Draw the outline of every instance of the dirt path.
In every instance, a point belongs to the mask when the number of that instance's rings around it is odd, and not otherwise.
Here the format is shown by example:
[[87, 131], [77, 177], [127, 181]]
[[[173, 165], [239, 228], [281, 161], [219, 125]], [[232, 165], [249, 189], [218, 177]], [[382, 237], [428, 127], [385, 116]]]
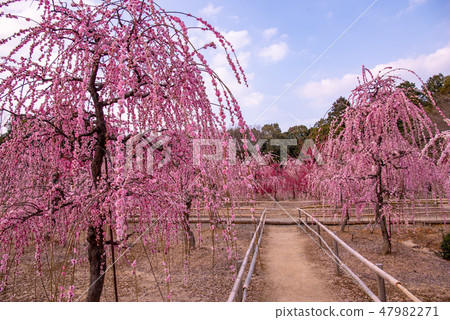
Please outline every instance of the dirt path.
[[311, 252], [311, 240], [295, 226], [266, 226], [263, 237], [261, 258], [262, 264], [262, 269], [261, 274], [264, 279], [264, 290], [260, 301], [280, 302], [297, 301], [295, 302], [313, 301], [317, 302], [324, 301], [337, 301], [329, 290], [328, 279], [324, 278], [324, 273], [317, 269], [311, 262], [314, 253]]

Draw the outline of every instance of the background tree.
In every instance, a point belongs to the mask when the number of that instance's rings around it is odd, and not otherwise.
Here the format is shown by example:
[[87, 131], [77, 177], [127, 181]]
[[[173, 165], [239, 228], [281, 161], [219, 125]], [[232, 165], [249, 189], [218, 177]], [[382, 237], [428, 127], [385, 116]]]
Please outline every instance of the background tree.
[[450, 75], [444, 76], [442, 74], [438, 74], [431, 77], [426, 81], [425, 87], [431, 94], [431, 96], [435, 103], [438, 108], [437, 109], [433, 107], [433, 102], [428, 95], [425, 96], [422, 103], [430, 109], [429, 115], [432, 120], [436, 123], [440, 131], [450, 130], [450, 124], [443, 119], [442, 114], [448, 119], [450, 116]]
[[345, 111], [350, 104], [348, 100], [341, 96], [333, 103], [331, 108], [327, 111], [326, 117], [322, 118], [310, 129], [310, 133], [309, 138], [314, 140], [319, 143], [324, 141], [327, 138], [331, 128], [335, 124], [339, 124]]
[[275, 124], [265, 124], [261, 129], [261, 133], [262, 139], [266, 139], [267, 141], [262, 145], [260, 149], [262, 154], [271, 154], [277, 159], [279, 159], [279, 147], [271, 145], [270, 140], [275, 139], [282, 139], [284, 136], [278, 123], [273, 123]]
[[246, 130], [236, 127], [238, 128], [231, 128], [227, 131], [231, 139], [233, 139], [236, 144], [236, 150], [238, 159], [244, 160], [246, 153], [246, 148], [244, 147], [244, 143], [243, 139], [248, 139], [252, 141], [252, 143], [258, 142], [262, 138], [262, 134], [260, 128], [261, 127], [253, 127]]
[[391, 253], [391, 242], [390, 223], [400, 218], [399, 212], [395, 211], [389, 203], [389, 199], [408, 199], [415, 202], [416, 197], [425, 193], [430, 186], [437, 192], [442, 192], [442, 177], [440, 169], [431, 158], [421, 153], [428, 140], [432, 138], [435, 127], [422, 107], [408, 100], [404, 90], [395, 85], [395, 80], [390, 71], [373, 76], [368, 70], [364, 68], [362, 83], [352, 91], [350, 99], [351, 103], [338, 125], [332, 128], [322, 149], [322, 154], [325, 158], [325, 165], [316, 168], [312, 177], [313, 181], [312, 185], [314, 192], [337, 206], [343, 201], [342, 212], [345, 216], [348, 207], [356, 206], [356, 214], [360, 213], [364, 207], [372, 206], [375, 212], [376, 221], [380, 226], [383, 242], [382, 253]]
[[287, 139], [296, 139], [297, 141], [297, 146], [295, 147], [291, 147], [291, 145], [288, 149], [288, 155], [293, 158], [298, 158], [303, 144], [308, 137], [310, 133], [310, 130], [304, 125], [295, 125], [297, 126], [290, 127], [288, 130], [284, 135]]
[[[450, 117], [450, 76], [444, 76], [440, 73], [432, 76], [422, 85], [422, 90], [418, 89], [415, 83], [405, 81], [399, 84], [400, 88], [404, 89], [405, 93], [411, 102], [417, 105], [421, 105], [425, 109], [431, 120], [437, 124], [439, 130], [442, 131], [449, 130], [450, 126], [445, 122], [440, 112], [442, 112], [447, 118]], [[437, 109], [433, 106], [435, 105], [439, 108]]]

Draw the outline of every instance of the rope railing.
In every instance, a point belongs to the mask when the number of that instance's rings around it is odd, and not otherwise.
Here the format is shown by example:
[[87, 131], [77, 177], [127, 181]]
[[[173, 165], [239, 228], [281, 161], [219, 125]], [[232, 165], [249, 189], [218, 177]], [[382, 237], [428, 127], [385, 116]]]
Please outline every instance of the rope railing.
[[[266, 210], [264, 210], [260, 216], [260, 220], [252, 238], [251, 242], [242, 262], [232, 289], [227, 302], [233, 302], [235, 301], [240, 302], [245, 301], [247, 294], [248, 289], [253, 272], [256, 264], [257, 256], [263, 233], [265, 223], [266, 215]], [[253, 256], [251, 264], [246, 279], [244, 284], [243, 279], [246, 268], [250, 258], [251, 253]]]
[[[350, 275], [374, 301], [385, 300], [385, 297], [378, 297], [375, 299], [372, 291], [368, 290], [367, 286], [361, 284], [362, 281], [339, 259], [337, 252], [338, 244], [342, 246], [344, 249], [355, 257], [367, 267], [371, 270], [376, 273], [378, 277], [385, 280], [401, 291], [413, 301], [417, 302], [421, 301], [401, 284], [401, 282], [376, 265], [371, 262], [349, 246], [315, 218], [304, 210], [299, 208], [299, 221], [302, 223], [320, 239], [320, 243], [323, 243], [334, 257], [338, 271], [340, 266], [345, 269]], [[335, 243], [335, 250], [331, 249], [320, 234], [321, 229], [328, 233]], [[318, 227], [318, 233], [310, 227], [307, 222], [301, 219], [302, 212], [307, 217], [309, 217]]]

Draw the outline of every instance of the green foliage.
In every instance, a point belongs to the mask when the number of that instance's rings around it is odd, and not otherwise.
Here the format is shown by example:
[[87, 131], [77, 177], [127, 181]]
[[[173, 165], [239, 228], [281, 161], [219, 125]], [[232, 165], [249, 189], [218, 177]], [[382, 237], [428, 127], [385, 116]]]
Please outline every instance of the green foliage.
[[[244, 134], [242, 133], [240, 128], [229, 128], [228, 132], [231, 138], [235, 140], [236, 144], [237, 157], [242, 160], [244, 159], [245, 151], [244, 153], [243, 143], [242, 139], [243, 139]], [[262, 134], [260, 129], [257, 127], [255, 127], [250, 129], [251, 132], [256, 141], [257, 141], [262, 138]], [[252, 140], [249, 130], [245, 130], [245, 139]]]
[[324, 119], [324, 123], [330, 125], [334, 122], [340, 122], [341, 118], [348, 106], [350, 106], [350, 102], [345, 98], [341, 96], [333, 103], [331, 108], [327, 115], [327, 118]]
[[414, 83], [407, 81], [402, 82], [398, 87], [404, 89], [405, 92], [410, 101], [417, 105], [421, 105], [428, 113], [433, 113], [435, 109], [426, 91], [427, 90], [429, 91], [435, 101], [441, 109], [443, 109], [439, 102], [442, 98], [446, 96], [450, 96], [450, 76], [445, 76], [441, 73], [431, 76], [422, 88], [422, 90], [419, 90]]
[[448, 233], [443, 236], [443, 239], [441, 243], [441, 253], [442, 257], [446, 260], [450, 260], [450, 233]]
[[450, 95], [450, 76], [446, 76], [444, 82], [443, 86], [440, 91], [441, 91], [441, 93], [446, 95]]
[[412, 103], [413, 102], [417, 106], [420, 102], [422, 105], [423, 101], [422, 100], [424, 99], [423, 95], [420, 90], [416, 87], [415, 83], [413, 83], [409, 81], [403, 81], [398, 87], [403, 89], [406, 95]]
[[[299, 155], [305, 140], [309, 138], [311, 130], [304, 125], [298, 125], [291, 127], [285, 132], [282, 131], [278, 123], [273, 124], [267, 124], [262, 127], [255, 127], [251, 129], [251, 131], [257, 143], [261, 139], [268, 140], [261, 146], [260, 151], [264, 155], [269, 153], [275, 155], [274, 160], [279, 161], [278, 157], [280, 153], [280, 147], [277, 145], [271, 145], [270, 141], [273, 139], [297, 139], [297, 146], [288, 146], [288, 155], [291, 157], [297, 158]], [[239, 128], [232, 128], [227, 130], [232, 138], [236, 140], [237, 144], [237, 155], [240, 156], [244, 155], [242, 145], [243, 145], [242, 138], [242, 134]], [[249, 133], [246, 132], [247, 139], [249, 139]]]
[[348, 106], [350, 106], [350, 102], [345, 98], [341, 96], [334, 102], [324, 118], [322, 118], [315, 124], [313, 128], [311, 128], [309, 138], [314, 140], [319, 143], [325, 141], [327, 138], [331, 127], [335, 125], [339, 125], [340, 121]]
[[290, 157], [297, 158], [300, 154], [301, 149], [305, 140], [308, 139], [310, 133], [310, 129], [309, 129], [304, 125], [295, 125], [297, 126], [290, 127], [287, 132], [284, 133], [286, 139], [296, 139], [297, 141], [297, 146], [295, 147], [290, 147], [288, 150], [288, 154]]
[[304, 125], [298, 125], [296, 126], [290, 127], [286, 133], [284, 134], [290, 139], [297, 139], [303, 141], [308, 138], [309, 133], [309, 129]]
[[273, 123], [275, 124], [267, 124], [263, 126], [261, 130], [263, 138], [270, 139], [278, 139], [283, 138], [283, 134], [278, 123]]
[[[351, 104], [347, 99], [341, 96], [332, 105], [325, 116], [315, 123], [313, 127], [308, 128], [304, 125], [296, 125], [291, 127], [285, 132], [282, 131], [278, 123], [269, 124], [251, 129], [252, 133], [257, 141], [261, 139], [267, 139], [266, 143], [261, 148], [261, 153], [266, 154], [271, 153], [276, 156], [279, 155], [279, 146], [270, 145], [270, 139], [297, 139], [297, 146], [290, 146], [288, 149], [289, 156], [297, 158], [303, 144], [306, 139], [311, 139], [320, 144], [326, 140], [331, 129], [335, 126], [340, 125], [341, 120], [346, 110]], [[404, 81], [397, 86], [403, 89], [406, 95], [410, 101], [417, 105], [421, 105], [433, 120], [437, 123], [440, 130], [447, 130], [445, 123], [440, 125], [439, 121], [443, 122], [442, 118], [436, 111], [428, 95], [424, 91], [425, 88], [419, 89], [414, 82]], [[426, 82], [424, 87], [429, 91], [440, 109], [445, 112], [450, 110], [450, 76], [445, 76], [440, 73], [429, 78]], [[238, 156], [243, 154], [242, 143], [242, 134], [239, 128], [233, 128], [228, 130], [232, 138], [236, 139]], [[341, 127], [337, 132], [345, 128]], [[248, 131], [246, 135], [249, 139]]]
[[278, 123], [273, 123], [275, 124], [267, 124], [263, 126], [261, 130], [262, 136], [263, 139], [267, 139], [268, 140], [261, 148], [261, 152], [264, 154], [273, 154], [278, 161], [279, 151], [279, 146], [271, 145], [270, 140], [275, 139], [285, 139], [285, 136], [281, 130], [281, 129]]
[[439, 92], [443, 89], [446, 76], [445, 78], [442, 73], [437, 74], [439, 75], [435, 75], [431, 77], [427, 80], [426, 85], [427, 89], [431, 92], [432, 95]]

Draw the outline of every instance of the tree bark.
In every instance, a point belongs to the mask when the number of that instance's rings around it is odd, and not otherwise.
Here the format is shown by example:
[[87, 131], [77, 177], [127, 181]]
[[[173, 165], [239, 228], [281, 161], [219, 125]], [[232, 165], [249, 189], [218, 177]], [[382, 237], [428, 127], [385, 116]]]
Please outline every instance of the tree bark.
[[382, 250], [382, 254], [387, 254], [391, 253], [392, 250], [391, 245], [391, 241], [387, 226], [386, 218], [387, 217], [383, 216], [379, 218], [380, 227], [382, 234], [383, 241]]
[[382, 168], [380, 164], [379, 164], [377, 169], [377, 173], [376, 178], [377, 178], [376, 193], [376, 206], [375, 211], [378, 224], [379, 222], [382, 235], [383, 242], [382, 249], [382, 254], [387, 254], [391, 253], [391, 241], [387, 226], [386, 217], [385, 215], [382, 215], [382, 207], [384, 203], [382, 183]]
[[188, 196], [185, 201], [186, 207], [186, 209], [184, 213], [184, 226], [186, 233], [186, 239], [189, 244], [190, 249], [195, 249], [196, 242], [195, 240], [195, 236], [190, 226], [189, 221], [189, 216], [190, 210], [192, 203], [192, 197]]
[[196, 243], [195, 236], [189, 224], [189, 216], [185, 214], [185, 226], [186, 236], [188, 239], [190, 249], [195, 249]]
[[345, 232], [345, 227], [347, 226], [349, 219], [349, 211], [347, 210], [349, 210], [347, 207], [346, 212], [346, 213], [343, 220], [341, 224], [340, 230], [341, 232]]
[[[103, 226], [95, 227], [92, 223], [88, 229], [88, 252], [90, 267], [90, 285], [86, 301], [91, 302], [96, 302], [100, 301], [100, 297], [103, 289], [104, 281], [104, 273], [106, 269], [106, 257], [104, 245]], [[90, 76], [90, 80], [88, 90], [92, 98], [95, 109], [96, 119], [96, 123], [97, 141], [94, 152], [94, 157], [91, 163], [91, 172], [94, 186], [96, 190], [102, 174], [102, 167], [106, 152], [107, 130], [103, 107], [97, 90], [95, 86], [99, 66], [100, 56], [94, 60]]]
[[87, 238], [88, 244], [88, 257], [90, 265], [90, 286], [88, 292], [86, 302], [99, 302], [102, 293], [104, 282], [106, 266], [106, 258], [104, 246], [103, 232], [102, 228], [95, 228], [93, 225], [89, 226]]

